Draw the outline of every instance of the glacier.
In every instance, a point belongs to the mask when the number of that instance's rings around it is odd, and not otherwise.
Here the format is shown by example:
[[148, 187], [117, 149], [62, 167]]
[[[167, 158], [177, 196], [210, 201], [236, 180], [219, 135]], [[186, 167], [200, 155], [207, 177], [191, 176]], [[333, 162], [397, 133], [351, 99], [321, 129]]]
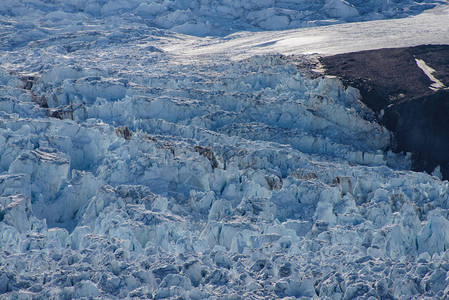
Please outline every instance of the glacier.
[[[349, 37], [357, 41], [367, 27], [391, 23], [394, 34], [416, 22], [431, 22], [427, 38], [442, 41], [449, 10], [447, 1], [360, 1], [353, 0], [291, 1], [153, 1], [77, 0], [73, 1], [5, 0], [0, 9], [0, 162], [0, 299], [130, 298], [227, 299], [319, 298], [328, 299], [432, 299], [449, 297], [449, 186], [437, 169], [432, 174], [411, 171], [411, 153], [392, 153], [393, 134], [376, 121], [376, 115], [362, 102], [359, 90], [344, 85], [338, 78], [321, 75], [316, 53], [344, 52], [348, 40], [326, 41], [319, 36], [351, 27], [363, 32]], [[408, 40], [396, 35], [397, 43], [420, 44], [419, 38]], [[379, 47], [390, 43], [391, 36], [384, 33]], [[316, 39], [297, 38], [301, 35], [316, 35]]]

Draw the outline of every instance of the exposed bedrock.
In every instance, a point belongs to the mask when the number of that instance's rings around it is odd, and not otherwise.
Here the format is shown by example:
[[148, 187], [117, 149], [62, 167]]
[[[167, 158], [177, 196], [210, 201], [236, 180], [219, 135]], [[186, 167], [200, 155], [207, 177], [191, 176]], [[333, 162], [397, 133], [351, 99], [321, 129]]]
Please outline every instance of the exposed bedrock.
[[439, 165], [444, 179], [449, 179], [449, 73], [449, 45], [422, 45], [415, 47], [373, 50], [343, 54], [321, 58], [321, 62], [324, 66], [327, 74], [341, 77], [345, 84], [358, 88], [361, 93], [363, 102], [378, 114], [379, 121], [395, 134], [395, 144], [391, 147], [396, 151], [402, 151], [413, 152], [413, 170], [431, 172]]

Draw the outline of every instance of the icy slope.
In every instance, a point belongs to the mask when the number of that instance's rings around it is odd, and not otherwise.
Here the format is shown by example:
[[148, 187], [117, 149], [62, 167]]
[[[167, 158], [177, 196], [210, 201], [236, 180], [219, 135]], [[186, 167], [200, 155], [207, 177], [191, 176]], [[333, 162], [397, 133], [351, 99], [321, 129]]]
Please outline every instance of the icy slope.
[[[4, 16], [0, 74], [0, 196], [0, 294], [6, 298], [160, 298], [174, 297], [198, 299], [209, 298], [239, 299], [292, 297], [369, 298], [448, 297], [449, 183], [427, 174], [408, 171], [409, 157], [389, 153], [390, 133], [374, 121], [373, 113], [360, 102], [358, 90], [343, 87], [339, 79], [312, 77], [313, 56], [253, 55], [259, 51], [270, 51], [268, 47], [236, 49], [226, 48], [226, 40], [238, 43], [239, 35], [221, 38], [195, 38], [148, 26], [126, 7], [119, 13], [78, 14], [64, 2], [9, 2]], [[65, 13], [80, 17], [45, 27], [39, 18], [46, 12], [52, 22]], [[97, 8], [117, 7], [119, 2], [96, 2]], [[84, 2], [71, 1], [72, 8]], [[249, 33], [242, 33], [243, 44]], [[33, 9], [26, 14], [22, 7]], [[246, 57], [238, 61], [229, 57]]]
[[191, 47], [178, 50], [189, 55], [208, 54], [213, 53], [217, 54], [227, 53], [234, 59], [246, 58], [250, 55], [276, 52], [288, 55], [297, 54], [314, 54], [329, 55], [376, 49], [416, 46], [426, 44], [449, 44], [449, 6], [445, 4], [426, 11], [418, 15], [402, 19], [377, 20], [369, 22], [346, 23], [329, 26], [322, 26], [279, 31], [241, 32], [230, 35], [223, 39], [207, 41], [200, 47]]

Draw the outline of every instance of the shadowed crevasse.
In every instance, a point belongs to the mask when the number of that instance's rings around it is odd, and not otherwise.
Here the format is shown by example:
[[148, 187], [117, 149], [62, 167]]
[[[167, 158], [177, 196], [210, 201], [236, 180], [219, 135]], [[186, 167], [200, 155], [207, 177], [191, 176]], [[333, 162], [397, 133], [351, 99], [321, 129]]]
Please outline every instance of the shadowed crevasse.
[[[362, 96], [362, 101], [379, 115], [379, 121], [395, 134], [395, 143], [392, 147], [394, 151], [407, 151], [413, 153], [413, 170], [431, 172], [440, 164], [444, 180], [449, 178], [449, 45], [422, 45], [417, 47], [383, 49], [357, 52], [324, 57], [320, 59], [326, 70], [325, 74], [334, 75], [340, 77], [346, 85], [358, 88]], [[424, 70], [417, 62], [424, 62], [428, 69]], [[439, 81], [439, 87], [435, 88], [434, 78]]]

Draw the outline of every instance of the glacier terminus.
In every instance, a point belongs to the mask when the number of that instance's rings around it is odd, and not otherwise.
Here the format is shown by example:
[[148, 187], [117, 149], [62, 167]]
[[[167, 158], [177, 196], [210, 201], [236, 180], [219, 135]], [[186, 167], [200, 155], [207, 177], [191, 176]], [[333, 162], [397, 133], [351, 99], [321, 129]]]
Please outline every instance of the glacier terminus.
[[[387, 103], [378, 110], [367, 104], [362, 82], [326, 72], [325, 57], [359, 51], [449, 44], [449, 2], [441, 0], [400, 1], [390, 0], [247, 0], [125, 0], [1, 0], [0, 15], [0, 299], [444, 299], [449, 297], [449, 183], [445, 177], [447, 166], [435, 161], [418, 170], [413, 149], [397, 147], [402, 135], [393, 129], [406, 127], [411, 118], [393, 128], [384, 117], [404, 112], [387, 107], [417, 86], [384, 98]], [[423, 93], [447, 94], [447, 72], [420, 56], [409, 59], [424, 84]], [[439, 98], [444, 109], [449, 98]], [[412, 110], [426, 110], [425, 105]]]

